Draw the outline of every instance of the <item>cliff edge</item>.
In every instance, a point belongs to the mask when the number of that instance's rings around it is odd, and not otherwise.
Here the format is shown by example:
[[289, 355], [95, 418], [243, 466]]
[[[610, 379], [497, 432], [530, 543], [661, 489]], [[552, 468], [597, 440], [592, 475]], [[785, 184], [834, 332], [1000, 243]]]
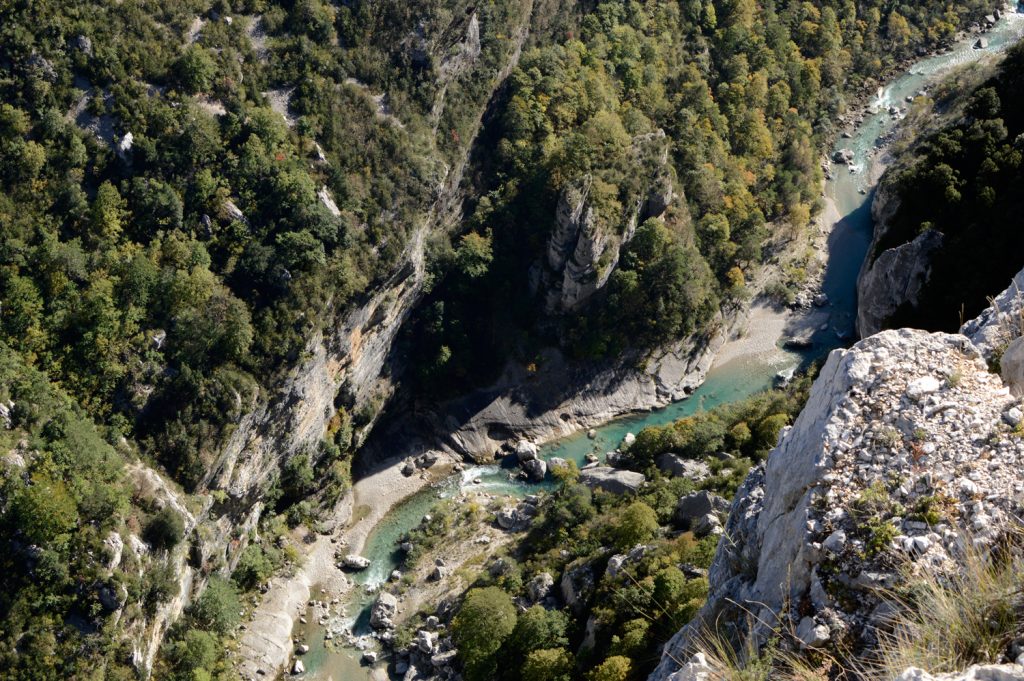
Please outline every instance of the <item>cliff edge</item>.
[[[1022, 378], [1015, 362], [1001, 375], [991, 369], [1014, 357], [1021, 344], [1021, 273], [989, 309], [954, 335], [906, 329], [885, 331], [830, 355], [813, 387], [807, 405], [792, 427], [785, 429], [765, 464], [752, 471], [738, 492], [709, 574], [710, 596], [697, 617], [670, 639], [651, 681], [700, 679], [705, 658], [694, 656], [704, 631], [710, 629], [730, 638], [764, 644], [776, 629], [790, 631], [799, 647], [857, 652], [872, 649], [893, 608], [883, 595], [914, 573], [952, 574], [958, 569], [968, 544], [982, 548], [999, 545], [1017, 518], [1024, 495], [1024, 441], [1018, 436], [1023, 417], [1019, 396]], [[1013, 668], [997, 678], [1024, 678], [1024, 668]]]

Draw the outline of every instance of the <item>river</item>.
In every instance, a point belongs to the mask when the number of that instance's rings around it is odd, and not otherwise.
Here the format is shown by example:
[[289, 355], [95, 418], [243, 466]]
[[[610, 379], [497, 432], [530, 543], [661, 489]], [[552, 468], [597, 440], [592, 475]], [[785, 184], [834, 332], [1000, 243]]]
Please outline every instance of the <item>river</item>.
[[[582, 432], [542, 447], [543, 458], [560, 457], [583, 464], [588, 453], [603, 454], [617, 447], [628, 432], [635, 433], [647, 426], [665, 424], [694, 413], [753, 395], [770, 387], [776, 373], [825, 354], [852, 337], [856, 308], [856, 279], [870, 244], [873, 229], [870, 210], [874, 178], [870, 170], [884, 139], [899, 120], [888, 112], [890, 107], [905, 108], [909, 100], [953, 68], [1006, 48], [1024, 36], [1024, 15], [1009, 11], [986, 36], [989, 45], [984, 49], [973, 49], [974, 36], [960, 43], [951, 51], [922, 59], [878, 92], [869, 113], [850, 137], [838, 139], [832, 152], [846, 148], [854, 152], [850, 166], [834, 165], [832, 178], [825, 183], [825, 197], [833, 203], [839, 216], [827, 240], [828, 257], [821, 290], [829, 296], [828, 322], [813, 335], [814, 347], [798, 355], [779, 346], [765, 352], [744, 356], [712, 368], [703, 384], [686, 399], [658, 410], [622, 417], [597, 428], [594, 439]], [[400, 563], [397, 544], [441, 498], [453, 496], [465, 487], [497, 494], [520, 496], [554, 486], [553, 482], [529, 484], [513, 479], [514, 470], [495, 465], [473, 467], [435, 487], [423, 490], [398, 504], [369, 534], [361, 553], [372, 561], [371, 567], [353, 577], [361, 587], [350, 594], [347, 612], [356, 634], [368, 633], [368, 608], [374, 597], [366, 588], [380, 586]], [[340, 645], [325, 644], [323, 630], [309, 612], [308, 625], [298, 625], [294, 638], [308, 642], [310, 650], [303, 658], [307, 671], [305, 678], [318, 681], [370, 681], [384, 672], [359, 665], [360, 651]]]

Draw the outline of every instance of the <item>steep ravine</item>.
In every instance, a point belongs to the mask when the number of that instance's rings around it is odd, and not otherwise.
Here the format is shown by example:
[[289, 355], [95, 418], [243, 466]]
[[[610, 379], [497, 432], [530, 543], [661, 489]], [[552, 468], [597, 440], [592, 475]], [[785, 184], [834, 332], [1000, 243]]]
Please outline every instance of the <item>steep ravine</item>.
[[[311, 338], [302, 364], [292, 371], [277, 394], [244, 418], [208, 478], [211, 489], [225, 489], [233, 499], [258, 499], [263, 485], [289, 457], [318, 443], [336, 410], [335, 399], [344, 388], [354, 410], [371, 403], [383, 404], [393, 390], [388, 374], [394, 338], [421, 295], [424, 278], [425, 244], [429, 234], [451, 229], [459, 218], [462, 199], [461, 183], [475, 142], [475, 134], [457, 163], [450, 168], [428, 212], [417, 227], [404, 256], [404, 265], [333, 331]], [[291, 613], [309, 598], [309, 587], [331, 575], [340, 576], [333, 564], [333, 542], [321, 536], [311, 545], [303, 568], [294, 579], [276, 581], [241, 638], [239, 648], [240, 671], [247, 679], [283, 668], [290, 655]], [[497, 92], [515, 67], [530, 32], [532, 2], [526, 2], [513, 32], [512, 46], [504, 66], [493, 79], [491, 92]], [[338, 528], [348, 522], [360, 489], [375, 484], [365, 481], [338, 503], [331, 525]], [[372, 492], [379, 500], [381, 487], [393, 490], [397, 499], [414, 491], [424, 481], [416, 480], [411, 485], [381, 484]], [[361, 519], [371, 525], [381, 518], [387, 504]], [[351, 544], [358, 543], [357, 534], [351, 527], [343, 540]], [[487, 106], [480, 109], [474, 129], [478, 132]], [[371, 429], [380, 409], [361, 432], [364, 436]], [[258, 517], [259, 501], [254, 514]]]
[[[204, 560], [220, 557], [229, 570], [234, 567], [261, 515], [265, 489], [289, 457], [317, 446], [337, 408], [335, 401], [343, 391], [352, 411], [386, 400], [392, 388], [387, 374], [394, 337], [423, 291], [425, 241], [432, 232], [450, 230], [458, 220], [462, 199], [462, 178], [475, 141], [475, 135], [465, 142], [457, 162], [450, 167], [436, 191], [435, 198], [415, 228], [397, 269], [334, 327], [312, 336], [301, 359], [278, 387], [238, 422], [228, 442], [195, 490], [206, 500], [197, 514], [187, 514], [186, 535], [194, 536]], [[139, 634], [135, 660], [140, 669], [150, 670], [167, 627], [179, 616], [182, 610], [201, 590], [206, 578], [187, 561], [187, 542], [171, 559], [178, 575], [179, 596], [159, 608], [146, 632]], [[491, 92], [496, 92], [517, 64], [520, 52], [529, 35], [532, 2], [525, 2], [515, 25], [507, 32], [512, 37], [504, 65], [491, 79]], [[239, 655], [243, 661], [260, 657], [259, 668], [268, 671], [280, 667], [286, 660], [291, 619], [279, 630], [285, 639], [277, 642], [284, 656], [266, 662], [267, 641], [242, 636]], [[345, 523], [351, 508], [350, 496], [340, 501], [334, 523]], [[446, 76], [450, 78], [475, 76], [467, 64]], [[217, 490], [227, 492], [227, 501], [217, 504], [207, 492]], [[484, 102], [478, 111], [474, 132], [478, 130], [488, 102]], [[368, 433], [380, 409], [359, 433]], [[171, 499], [177, 500], [177, 493], [164, 484]], [[145, 468], [141, 474], [160, 477], [157, 473]], [[308, 598], [308, 590], [298, 598], [298, 603]]]

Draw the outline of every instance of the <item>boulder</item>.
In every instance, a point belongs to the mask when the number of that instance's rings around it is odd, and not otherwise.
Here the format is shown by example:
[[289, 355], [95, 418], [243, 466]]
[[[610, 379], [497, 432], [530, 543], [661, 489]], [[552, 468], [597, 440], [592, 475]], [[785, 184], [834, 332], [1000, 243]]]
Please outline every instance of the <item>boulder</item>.
[[536, 482], [544, 481], [547, 471], [547, 463], [541, 459], [533, 458], [522, 463], [522, 467], [531, 481]]
[[684, 477], [699, 481], [707, 478], [710, 474], [710, 469], [707, 464], [701, 461], [690, 460], [673, 453], [664, 453], [656, 459], [656, 465], [662, 472], [675, 477]]
[[392, 620], [398, 609], [398, 601], [396, 597], [387, 591], [381, 591], [378, 595], [371, 609], [370, 616], [370, 624], [373, 629], [389, 629], [394, 627]]
[[305, 673], [305, 666], [301, 660], [296, 659], [292, 667], [292, 675], [299, 675]]
[[457, 649], [452, 649], [447, 651], [435, 654], [430, 659], [431, 664], [435, 670], [440, 670], [452, 666], [458, 654]]
[[1024, 396], [1024, 337], [1018, 337], [1008, 345], [1000, 358], [1000, 375], [1015, 397]]
[[721, 521], [717, 515], [713, 513], [708, 513], [695, 520], [692, 524], [692, 529], [695, 537], [702, 538], [712, 534], [717, 535], [721, 534], [723, 530]]
[[539, 452], [537, 445], [527, 440], [522, 440], [516, 444], [516, 454], [519, 462], [522, 463], [532, 460], [537, 459]]
[[103, 543], [105, 547], [109, 552], [109, 558], [106, 564], [106, 568], [111, 571], [118, 567], [121, 561], [124, 544], [120, 534], [115, 531], [111, 531], [106, 538]]
[[92, 55], [93, 48], [91, 39], [87, 36], [83, 35], [78, 35], [73, 42], [74, 48], [88, 56]]
[[566, 459], [559, 457], [553, 457], [547, 460], [548, 468], [552, 470], [557, 469], [567, 469], [569, 466], [568, 462]]
[[704, 490], [681, 496], [677, 503], [675, 514], [675, 520], [682, 528], [689, 529], [696, 521], [709, 515], [714, 515], [727, 511], [730, 503], [718, 495]]
[[517, 510], [518, 509], [506, 507], [497, 512], [496, 517], [497, 524], [503, 529], [510, 530], [514, 530], [521, 520]]
[[421, 652], [428, 655], [433, 654], [437, 647], [437, 634], [428, 630], [422, 629], [417, 632], [416, 636], [412, 642], [418, 649]]
[[615, 494], [621, 494], [635, 492], [647, 481], [643, 474], [632, 471], [615, 469], [607, 466], [596, 466], [584, 469], [580, 473], [579, 482], [593, 489], [598, 489]]
[[670, 681], [715, 681], [720, 675], [708, 663], [704, 654], [698, 652], [685, 664], [677, 671], [671, 675]]
[[342, 567], [353, 570], [363, 570], [369, 567], [371, 563], [370, 559], [354, 554], [347, 554], [342, 560]]
[[933, 675], [919, 668], [911, 667], [903, 671], [894, 681], [1024, 681], [1024, 666], [1017, 664], [983, 665], [974, 665], [961, 672], [957, 672]]
[[527, 585], [527, 591], [531, 601], [534, 603], [539, 603], [546, 599], [550, 593], [554, 584], [553, 576], [547, 572], [542, 572], [535, 576]]

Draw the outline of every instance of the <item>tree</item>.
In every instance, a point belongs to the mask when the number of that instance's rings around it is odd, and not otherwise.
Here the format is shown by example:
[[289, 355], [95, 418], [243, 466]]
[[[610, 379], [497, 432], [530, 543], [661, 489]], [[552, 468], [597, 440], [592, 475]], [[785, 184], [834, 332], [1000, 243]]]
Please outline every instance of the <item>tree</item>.
[[515, 628], [517, 619], [514, 606], [509, 595], [497, 587], [471, 589], [452, 623], [452, 636], [464, 665], [466, 678], [470, 681], [487, 681], [492, 678], [495, 666], [495, 655]]
[[78, 514], [76, 506], [63, 481], [54, 479], [42, 474], [33, 474], [30, 484], [20, 488], [14, 497], [13, 504], [14, 515], [18, 520], [18, 526], [29, 541], [43, 547], [60, 536], [74, 529], [78, 521]]
[[655, 534], [659, 528], [657, 515], [651, 507], [640, 501], [634, 501], [613, 520], [611, 531], [612, 540], [619, 550], [626, 550], [650, 540]]
[[96, 196], [91, 207], [91, 225], [92, 235], [95, 240], [113, 242], [117, 240], [121, 233], [123, 220], [127, 217], [126, 205], [116, 187], [107, 180], [98, 187]]
[[761, 420], [756, 427], [756, 438], [759, 449], [769, 449], [774, 448], [777, 443], [779, 433], [789, 422], [789, 415], [780, 413], [768, 416]]
[[235, 569], [232, 574], [232, 579], [243, 589], [251, 589], [262, 583], [272, 575], [274, 568], [274, 563], [260, 545], [251, 542], [243, 552]]
[[573, 662], [571, 655], [563, 648], [548, 648], [531, 651], [526, 657], [521, 670], [522, 681], [568, 681], [572, 678]]
[[492, 236], [489, 230], [482, 235], [477, 232], [470, 232], [462, 236], [455, 254], [456, 264], [462, 274], [471, 279], [476, 279], [486, 274], [493, 258], [492, 247]]
[[568, 618], [565, 613], [555, 610], [548, 610], [539, 605], [534, 605], [519, 616], [518, 620], [509, 640], [509, 645], [516, 651], [519, 656], [524, 656], [533, 651], [544, 648], [556, 648], [568, 645], [568, 639], [566, 633]]
[[193, 679], [196, 672], [208, 670], [214, 666], [218, 658], [218, 652], [221, 648], [220, 642], [208, 632], [194, 629], [189, 629], [180, 640], [174, 642], [170, 647], [167, 656], [178, 671], [188, 673]]
[[216, 73], [217, 67], [208, 51], [199, 45], [190, 45], [175, 64], [175, 73], [183, 88], [190, 93], [196, 93], [205, 91], [209, 88]]
[[591, 672], [589, 676], [590, 681], [625, 681], [628, 679], [632, 669], [632, 662], [629, 658], [621, 656], [611, 656]]
[[227, 635], [238, 623], [241, 605], [237, 591], [231, 582], [219, 576], [212, 576], [201, 596], [190, 608], [189, 613], [193, 620], [202, 628], [221, 635]]

